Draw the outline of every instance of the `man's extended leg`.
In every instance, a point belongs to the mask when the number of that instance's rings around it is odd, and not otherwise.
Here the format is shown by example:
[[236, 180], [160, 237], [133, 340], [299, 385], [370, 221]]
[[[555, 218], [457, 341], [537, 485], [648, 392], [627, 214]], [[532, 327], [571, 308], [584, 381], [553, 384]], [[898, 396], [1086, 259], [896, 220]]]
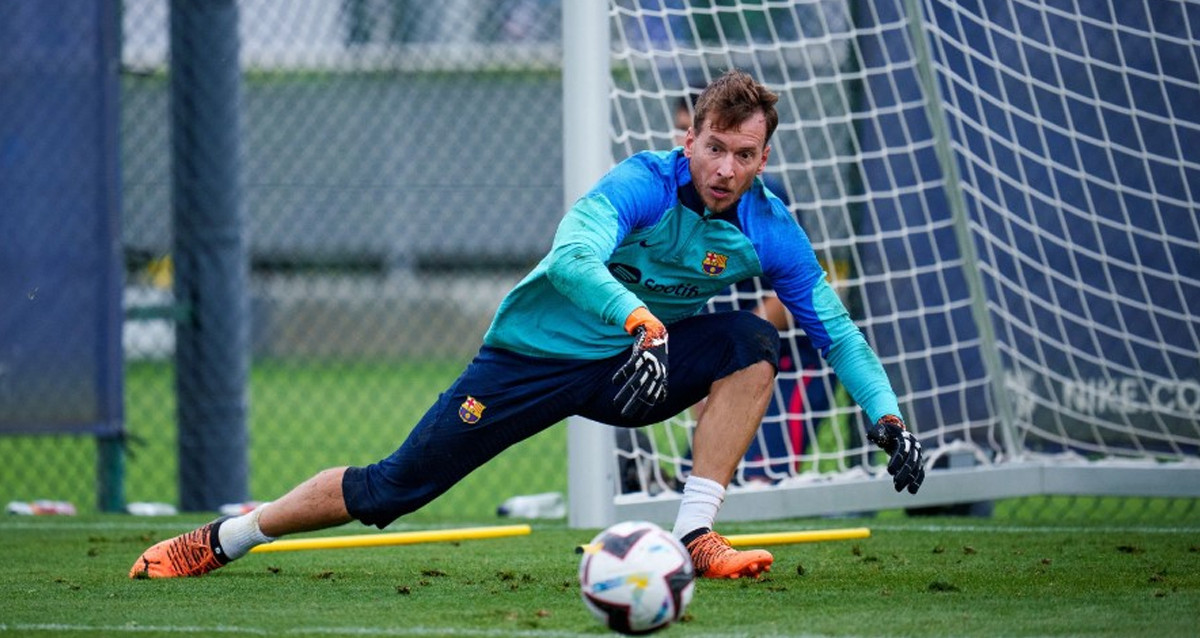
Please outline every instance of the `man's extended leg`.
[[712, 529], [716, 515], [724, 499], [725, 487], [730, 482], [738, 464], [759, 426], [772, 392], [775, 369], [769, 362], [761, 361], [715, 382], [697, 426], [693, 442], [693, 470], [685, 484], [684, 493], [674, 530], [688, 548], [698, 573], [709, 578], [736, 578], [744, 576], [757, 576], [770, 568], [774, 557], [765, 550], [738, 551], [731, 548], [727, 540]]
[[383, 528], [402, 515], [419, 509], [504, 449], [566, 418], [572, 399], [563, 395], [595, 384], [597, 375], [605, 373], [603, 366], [582, 366], [570, 361], [533, 358], [485, 347], [464, 373], [427, 412], [400, 447], [388, 457], [367, 467], [342, 467], [325, 470], [300, 485], [281, 498], [240, 517], [216, 520], [202, 527], [149, 548], [129, 570], [132, 578], [160, 578], [202, 575], [248, 553], [252, 547], [286, 534], [323, 529], [356, 520]]
[[283, 535], [326, 528], [352, 521], [342, 497], [342, 478], [346, 467], [325, 470], [301, 484], [276, 501], [265, 504], [242, 516], [220, 518], [195, 530], [158, 543], [144, 552], [130, 569], [130, 578], [167, 578], [202, 575], [246, 554], [253, 547]]

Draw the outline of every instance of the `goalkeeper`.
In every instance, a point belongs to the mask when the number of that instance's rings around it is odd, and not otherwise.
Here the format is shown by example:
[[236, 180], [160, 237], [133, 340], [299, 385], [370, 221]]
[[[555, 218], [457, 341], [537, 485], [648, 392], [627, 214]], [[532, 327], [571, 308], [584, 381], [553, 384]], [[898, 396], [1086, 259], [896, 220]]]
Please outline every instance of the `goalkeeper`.
[[761, 420], [772, 392], [780, 345], [776, 327], [749, 312], [699, 314], [710, 298], [743, 279], [763, 275], [870, 419], [869, 438], [889, 453], [895, 489], [916, 493], [924, 477], [920, 444], [904, 427], [896, 396], [879, 361], [827, 282], [805, 233], [780, 201], [764, 189], [761, 178], [777, 123], [776, 95], [744, 73], [734, 69], [703, 90], [683, 147], [667, 152], [642, 152], [618, 164], [566, 212], [548, 255], [502, 301], [477, 356], [428, 411], [397, 450], [376, 464], [325, 469], [278, 499], [239, 517], [222, 518], [149, 548], [132, 565], [130, 577], [162, 578], [203, 575], [278, 537], [358, 521], [381, 528], [428, 503], [503, 450], [575, 414], [620, 427], [641, 427], [673, 416], [708, 396], [694, 435], [692, 471], [686, 482], [673, 531], [689, 549], [698, 574], [716, 578], [758, 577], [774, 560], [766, 550], [738, 551], [712, 529], [728, 485]]

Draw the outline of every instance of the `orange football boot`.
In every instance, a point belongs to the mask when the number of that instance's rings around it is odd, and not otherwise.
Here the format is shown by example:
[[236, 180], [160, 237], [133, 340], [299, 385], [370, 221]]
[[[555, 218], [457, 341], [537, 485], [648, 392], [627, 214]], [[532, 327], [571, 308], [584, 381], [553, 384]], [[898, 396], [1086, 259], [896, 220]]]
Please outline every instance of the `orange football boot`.
[[688, 542], [687, 547], [698, 575], [708, 578], [725, 578], [736, 579], [744, 576], [757, 578], [763, 573], [770, 570], [774, 558], [770, 552], [760, 549], [741, 551], [733, 549], [727, 539], [714, 531], [710, 531]]
[[146, 550], [136, 561], [129, 572], [130, 578], [138, 579], [147, 578], [173, 578], [203, 575], [224, 565], [230, 561], [221, 550], [217, 534], [220, 524], [230, 517], [222, 517], [192, 531], [158, 543]]

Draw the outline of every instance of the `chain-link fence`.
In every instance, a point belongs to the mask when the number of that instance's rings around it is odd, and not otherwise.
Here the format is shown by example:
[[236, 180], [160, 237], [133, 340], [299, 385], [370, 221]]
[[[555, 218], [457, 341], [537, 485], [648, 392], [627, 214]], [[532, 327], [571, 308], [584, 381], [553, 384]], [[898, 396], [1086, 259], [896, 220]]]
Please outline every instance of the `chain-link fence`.
[[[241, 211], [249, 276], [250, 352], [248, 403], [249, 498], [267, 500], [326, 466], [369, 463], [389, 453], [472, 355], [500, 298], [547, 249], [562, 208], [560, 9], [558, 2], [519, 0], [420, 2], [416, 0], [245, 0], [236, 3], [241, 69], [238, 113]], [[126, 0], [120, 5], [120, 148], [121, 237], [126, 261], [124, 346], [125, 350], [126, 500], [179, 503], [175, 366], [176, 324], [187, 311], [175, 298], [172, 181], [171, 4], [165, 0]], [[89, 437], [7, 437], [0, 444], [14, 460], [1, 474], [8, 500], [68, 499], [87, 509], [95, 501], [96, 445]], [[430, 514], [479, 519], [494, 516], [497, 504], [511, 494], [565, 489], [565, 434], [557, 428], [483, 469], [429, 509]]]

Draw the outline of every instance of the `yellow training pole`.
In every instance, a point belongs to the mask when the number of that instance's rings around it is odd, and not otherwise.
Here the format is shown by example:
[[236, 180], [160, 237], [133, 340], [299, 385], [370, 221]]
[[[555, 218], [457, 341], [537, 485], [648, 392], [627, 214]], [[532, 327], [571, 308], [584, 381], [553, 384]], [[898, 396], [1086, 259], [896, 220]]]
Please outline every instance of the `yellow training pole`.
[[726, 537], [733, 547], [830, 541], [866, 538], [870, 536], [869, 528], [862, 527], [858, 528], [833, 529], [732, 535]]
[[[753, 534], [732, 535], [726, 536], [732, 547], [787, 544], [866, 538], [870, 536], [869, 527], [781, 532]], [[585, 544], [575, 547], [575, 553], [580, 554], [587, 552], [592, 553], [598, 551], [599, 545]]]
[[414, 544], [421, 543], [472, 540], [528, 535], [532, 532], [530, 525], [516, 525], [467, 528], [376, 534], [368, 534], [283, 540], [254, 547], [252, 553], [322, 549], [356, 548]]

